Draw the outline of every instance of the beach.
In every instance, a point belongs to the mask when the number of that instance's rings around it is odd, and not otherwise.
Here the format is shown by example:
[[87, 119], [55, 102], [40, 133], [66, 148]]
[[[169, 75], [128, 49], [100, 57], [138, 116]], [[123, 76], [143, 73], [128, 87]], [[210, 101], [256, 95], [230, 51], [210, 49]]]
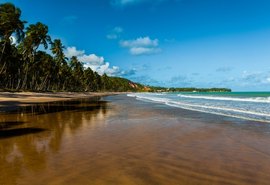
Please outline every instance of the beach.
[[24, 92], [19, 92], [15, 93], [7, 92], [0, 92], [0, 101], [1, 105], [0, 106], [4, 104], [6, 102], [10, 102], [10, 103], [14, 102], [25, 103], [39, 103], [44, 102], [61, 101], [73, 99], [77, 99], [86, 98], [97, 96], [105, 96], [119, 94], [124, 94], [120, 92], [87, 92], [83, 93], [79, 92], [64, 92], [48, 93], [44, 93]]
[[25, 92], [18, 92], [14, 93], [10, 92], [0, 92], [0, 111], [5, 111], [21, 106], [25, 106], [37, 103], [44, 103], [48, 102], [65, 101], [75, 99], [79, 99], [104, 96], [120, 94], [124, 94], [120, 92], [87, 92], [83, 93], [79, 92], [66, 92], [46, 93]]
[[0, 184], [7, 185], [42, 184], [71, 184], [112, 185], [110, 184], [125, 185], [181, 185], [233, 184], [237, 185], [252, 184], [268, 185], [270, 181], [270, 127], [268, 123], [258, 122], [188, 110], [157, 103], [142, 101], [124, 94], [112, 96], [91, 96], [90, 99], [64, 95], [60, 97], [54, 95], [41, 97], [33, 96], [26, 97], [22, 96], [20, 100], [5, 93], [0, 95], [2, 106], [7, 106], [6, 102], [16, 102], [17, 107], [16, 111], [2, 112], [0, 116]]

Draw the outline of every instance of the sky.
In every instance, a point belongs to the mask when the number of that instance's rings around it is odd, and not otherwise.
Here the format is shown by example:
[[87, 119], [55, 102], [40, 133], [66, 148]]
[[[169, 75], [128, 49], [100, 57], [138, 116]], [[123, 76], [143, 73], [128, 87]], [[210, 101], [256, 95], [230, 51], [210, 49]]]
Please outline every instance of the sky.
[[11, 2], [22, 10], [22, 20], [26, 20], [30, 25], [39, 21], [49, 26], [49, 33], [53, 39], [61, 39], [66, 48], [65, 53], [67, 57], [76, 56], [84, 63], [85, 67], [89, 67], [101, 74], [105, 73], [111, 76], [120, 76], [142, 84], [169, 87], [223, 87], [230, 88], [234, 91], [270, 91], [270, 0], [264, 0], [45, 0], [12, 0], [8, 1], [0, 0], [0, 3]]

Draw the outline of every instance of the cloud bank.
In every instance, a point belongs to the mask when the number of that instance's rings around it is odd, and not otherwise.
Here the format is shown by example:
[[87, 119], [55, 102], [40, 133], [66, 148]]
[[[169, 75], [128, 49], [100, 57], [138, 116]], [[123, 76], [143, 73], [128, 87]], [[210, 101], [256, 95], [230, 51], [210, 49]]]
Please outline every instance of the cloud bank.
[[100, 56], [98, 56], [95, 54], [91, 54], [87, 55], [84, 50], [77, 50], [76, 47], [67, 47], [67, 50], [66, 48], [65, 53], [66, 57], [71, 58], [72, 56], [76, 56], [80, 62], [81, 61], [83, 63], [85, 68], [87, 68], [89, 67], [94, 71], [101, 75], [102, 75], [105, 73], [110, 76], [122, 76], [131, 75], [133, 74], [131, 73], [135, 71], [123, 71], [117, 66], [114, 66], [110, 67], [110, 63], [105, 61], [104, 57]]
[[136, 39], [132, 40], [124, 40], [120, 41], [120, 46], [129, 49], [130, 54], [135, 55], [148, 55], [155, 54], [161, 52], [161, 49], [157, 46], [159, 46], [159, 40], [157, 39], [153, 39], [153, 41], [150, 37], [146, 36], [148, 37], [140, 37]]

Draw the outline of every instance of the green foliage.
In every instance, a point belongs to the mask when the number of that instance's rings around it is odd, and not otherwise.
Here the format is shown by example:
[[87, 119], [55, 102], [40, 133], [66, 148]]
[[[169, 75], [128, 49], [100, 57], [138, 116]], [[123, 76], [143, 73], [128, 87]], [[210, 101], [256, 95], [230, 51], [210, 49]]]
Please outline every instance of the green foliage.
[[21, 14], [21, 10], [20, 9], [15, 7], [13, 4], [10, 3], [0, 4], [0, 37], [1, 41], [4, 40], [9, 42], [9, 39], [12, 34], [16, 34], [17, 39], [20, 40], [23, 38], [24, 32], [23, 32], [25, 21], [21, 21], [20, 18]]
[[[0, 89], [7, 89], [15, 91], [27, 90], [28, 91], [83, 91], [90, 92], [103, 91], [122, 92], [163, 91], [209, 91], [209, 89], [177, 88], [147, 87], [123, 78], [117, 77], [110, 77], [105, 74], [101, 76], [90, 68], [84, 69], [83, 64], [75, 55], [69, 61], [65, 56], [63, 51], [64, 47], [60, 39], [52, 41], [49, 35], [49, 30], [47, 26], [40, 22], [34, 24], [30, 24], [25, 30], [24, 27], [25, 21], [20, 20], [21, 14], [21, 10], [10, 3], [6, 3], [4, 4], [0, 4], [0, 49], [1, 53], [0, 60]], [[38, 49], [41, 45], [46, 49], [50, 48], [52, 55]], [[12, 45], [10, 39], [13, 34], [17, 39], [17, 43]], [[227, 91], [227, 89], [210, 89], [210, 91]]]
[[[47, 26], [40, 22], [34, 24], [30, 24], [25, 30], [24, 27], [25, 21], [20, 20], [21, 14], [21, 10], [10, 3], [0, 4], [0, 49], [1, 53], [0, 64], [0, 89], [6, 89], [18, 91], [22, 90], [39, 91], [135, 91], [139, 89], [133, 87], [133, 82], [120, 78], [109, 77], [105, 74], [101, 76], [90, 68], [84, 69], [83, 64], [75, 56], [68, 60], [63, 53], [64, 47], [60, 39], [52, 41], [48, 34], [49, 30]], [[53, 56], [43, 51], [39, 51], [38, 49], [41, 45], [46, 49], [50, 47]], [[18, 43], [11, 45], [10, 36], [16, 36]]]
[[155, 87], [151, 86], [150, 88], [149, 86], [151, 92], [231, 92], [231, 89], [225, 88], [191, 88], [193, 87], [189, 88], [171, 88], [159, 87]]

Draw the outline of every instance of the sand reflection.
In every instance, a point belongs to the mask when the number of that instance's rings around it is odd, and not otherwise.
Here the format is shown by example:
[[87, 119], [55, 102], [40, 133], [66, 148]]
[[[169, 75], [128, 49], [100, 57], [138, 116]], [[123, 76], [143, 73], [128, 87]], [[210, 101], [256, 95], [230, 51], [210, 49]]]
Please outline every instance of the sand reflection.
[[108, 113], [107, 103], [98, 99], [92, 99], [89, 101], [85, 100], [64, 102], [58, 102], [43, 104], [37, 104], [14, 110], [8, 114], [1, 114], [0, 119], [0, 185], [5, 184], [9, 185], [16, 184], [24, 184], [23, 179], [30, 175], [33, 179], [35, 174], [40, 173], [47, 168], [51, 155], [56, 154], [61, 150], [61, 144], [63, 143], [63, 139], [71, 137], [78, 134], [79, 130], [83, 130], [84, 127], [94, 129], [98, 127], [106, 126], [104, 119]]
[[108, 184], [127, 185], [183, 185], [233, 184], [237, 185], [252, 184], [268, 185], [270, 181], [270, 147], [270, 126], [260, 123], [251, 123], [234, 119], [177, 109], [139, 101], [124, 96], [106, 97], [109, 102], [103, 101], [79, 101], [67, 103], [63, 102], [49, 105], [54, 111], [50, 110], [46, 104], [41, 107], [24, 108], [25, 113], [19, 111], [6, 115], [1, 115], [1, 134], [8, 130], [19, 129], [41, 129], [37, 131], [32, 130], [18, 134], [8, 135], [0, 138], [0, 184], [17, 184], [21, 185], [32, 184], [44, 185], [51, 184], [65, 184], [79, 185], [83, 184], [100, 185]]

